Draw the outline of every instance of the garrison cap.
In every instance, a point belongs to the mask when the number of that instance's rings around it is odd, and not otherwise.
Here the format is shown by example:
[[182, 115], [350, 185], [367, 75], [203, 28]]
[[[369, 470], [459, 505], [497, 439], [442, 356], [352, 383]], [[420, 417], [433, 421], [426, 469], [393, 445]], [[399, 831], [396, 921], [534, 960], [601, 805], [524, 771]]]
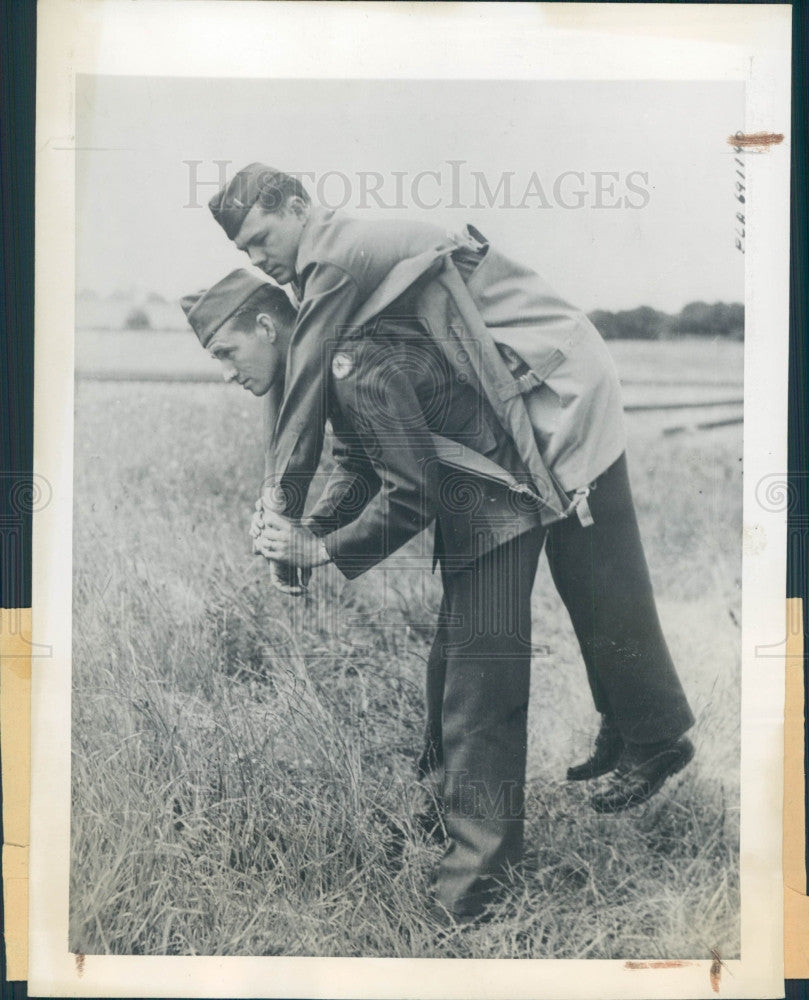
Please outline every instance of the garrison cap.
[[217, 330], [240, 309], [253, 294], [260, 289], [274, 289], [272, 285], [245, 269], [236, 269], [209, 289], [187, 295], [181, 299], [181, 305], [191, 326], [203, 347], [207, 347]]
[[209, 200], [209, 207], [216, 221], [221, 225], [229, 239], [234, 240], [245, 218], [264, 191], [263, 203], [269, 199], [268, 208], [275, 202], [277, 208], [282, 199], [279, 181], [287, 177], [282, 172], [261, 162], [254, 162], [243, 168]]

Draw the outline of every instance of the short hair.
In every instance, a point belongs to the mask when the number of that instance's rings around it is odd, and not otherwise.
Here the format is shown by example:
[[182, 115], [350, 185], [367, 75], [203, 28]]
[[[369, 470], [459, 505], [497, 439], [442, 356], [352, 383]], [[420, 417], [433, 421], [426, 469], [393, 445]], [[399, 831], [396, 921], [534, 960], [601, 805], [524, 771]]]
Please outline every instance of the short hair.
[[228, 323], [233, 323], [240, 332], [251, 332], [255, 326], [256, 316], [260, 313], [265, 312], [278, 322], [282, 329], [291, 331], [296, 321], [297, 311], [283, 290], [274, 286], [267, 284], [252, 293], [249, 297], [229, 318]]
[[311, 200], [302, 183], [298, 178], [280, 171], [268, 171], [260, 176], [258, 202], [266, 212], [276, 212], [282, 208], [290, 197], [298, 197], [308, 205]]

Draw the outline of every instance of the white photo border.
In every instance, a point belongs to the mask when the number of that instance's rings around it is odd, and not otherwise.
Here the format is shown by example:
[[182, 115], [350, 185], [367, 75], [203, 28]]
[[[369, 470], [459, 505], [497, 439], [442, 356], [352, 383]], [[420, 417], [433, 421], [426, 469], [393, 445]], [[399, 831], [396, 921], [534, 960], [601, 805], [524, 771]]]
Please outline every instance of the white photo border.
[[745, 132], [784, 132], [786, 140], [766, 153], [746, 157], [747, 203], [744, 480], [744, 530], [767, 543], [746, 546], [743, 557], [742, 706], [742, 959], [724, 963], [718, 993], [739, 999], [783, 995], [781, 836], [786, 552], [786, 510], [764, 508], [755, 489], [766, 477], [781, 476], [786, 485], [789, 267], [790, 6], [784, 5], [643, 4], [349, 3], [129, 0], [40, 0], [37, 80], [35, 470], [52, 484], [53, 501], [35, 517], [33, 548], [33, 642], [52, 646], [53, 658], [33, 661], [29, 989], [32, 996], [89, 996], [274, 997], [655, 997], [713, 997], [709, 961], [633, 970], [621, 961], [264, 958], [87, 956], [81, 964], [67, 950], [70, 813], [70, 763], [74, 257], [74, 85], [77, 74], [238, 77], [273, 77], [744, 80], [747, 90]]

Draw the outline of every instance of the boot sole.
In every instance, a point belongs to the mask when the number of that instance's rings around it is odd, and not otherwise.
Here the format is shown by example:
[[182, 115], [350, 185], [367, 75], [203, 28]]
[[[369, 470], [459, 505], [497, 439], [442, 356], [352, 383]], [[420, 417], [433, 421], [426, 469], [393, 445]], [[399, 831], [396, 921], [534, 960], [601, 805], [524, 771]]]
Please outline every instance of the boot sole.
[[695, 754], [695, 748], [689, 741], [678, 760], [674, 761], [669, 769], [659, 776], [642, 794], [634, 795], [625, 801], [612, 802], [595, 799], [592, 803], [594, 810], [601, 814], [614, 814], [628, 810], [647, 801], [657, 793], [668, 778], [672, 777], [684, 769], [692, 760]]
[[614, 769], [618, 761], [618, 756], [615, 760], [596, 769], [589, 770], [585, 773], [580, 773], [574, 768], [569, 768], [566, 775], [566, 781], [581, 781], [592, 780], [608, 773]]

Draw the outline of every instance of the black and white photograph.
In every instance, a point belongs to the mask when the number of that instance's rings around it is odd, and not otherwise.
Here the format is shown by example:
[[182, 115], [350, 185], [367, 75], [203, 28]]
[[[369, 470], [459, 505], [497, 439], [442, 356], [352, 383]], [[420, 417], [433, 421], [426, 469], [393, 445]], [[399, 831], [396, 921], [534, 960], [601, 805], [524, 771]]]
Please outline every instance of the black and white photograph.
[[[756, 685], [780, 654], [771, 611], [747, 585], [761, 559], [777, 577], [781, 438], [761, 451], [759, 405], [786, 371], [757, 369], [762, 336], [780, 343], [785, 333], [756, 327], [752, 288], [776, 291], [785, 275], [751, 270], [751, 173], [783, 154], [786, 121], [759, 122], [749, 80], [737, 75], [553, 73], [553, 65], [513, 74], [501, 45], [499, 74], [466, 61], [444, 73], [354, 70], [337, 40], [321, 66], [303, 29], [341, 5], [301, 5], [299, 38], [290, 4], [238, 5], [263, 32], [280, 18], [286, 59], [217, 73], [75, 67], [70, 98], [73, 130], [57, 163], [73, 173], [72, 320], [69, 384], [72, 428], [54, 485], [69, 483], [65, 631], [69, 808], [59, 860], [68, 876], [60, 947], [77, 958], [73, 990], [86, 990], [92, 964], [120, 959], [446, 959], [603, 960], [623, 971], [628, 997], [668, 967], [684, 974], [681, 996], [748, 995], [742, 962], [758, 948], [756, 983], [777, 981], [780, 913], [761, 890], [762, 912], [773, 913], [771, 946], [743, 931], [756, 885], [778, 878], [779, 808], [759, 793], [779, 781], [778, 730]], [[290, 993], [223, 978], [210, 995], [365, 995], [309, 966]], [[744, 847], [745, 823], [766, 825], [767, 856]], [[598, 995], [598, 979], [581, 974], [563, 995]], [[493, 984], [465, 982], [445, 995], [486, 996]], [[748, 787], [742, 747], [761, 762]], [[411, 995], [405, 974], [385, 995]], [[298, 72], [283, 72], [301, 48], [308, 53]]]

